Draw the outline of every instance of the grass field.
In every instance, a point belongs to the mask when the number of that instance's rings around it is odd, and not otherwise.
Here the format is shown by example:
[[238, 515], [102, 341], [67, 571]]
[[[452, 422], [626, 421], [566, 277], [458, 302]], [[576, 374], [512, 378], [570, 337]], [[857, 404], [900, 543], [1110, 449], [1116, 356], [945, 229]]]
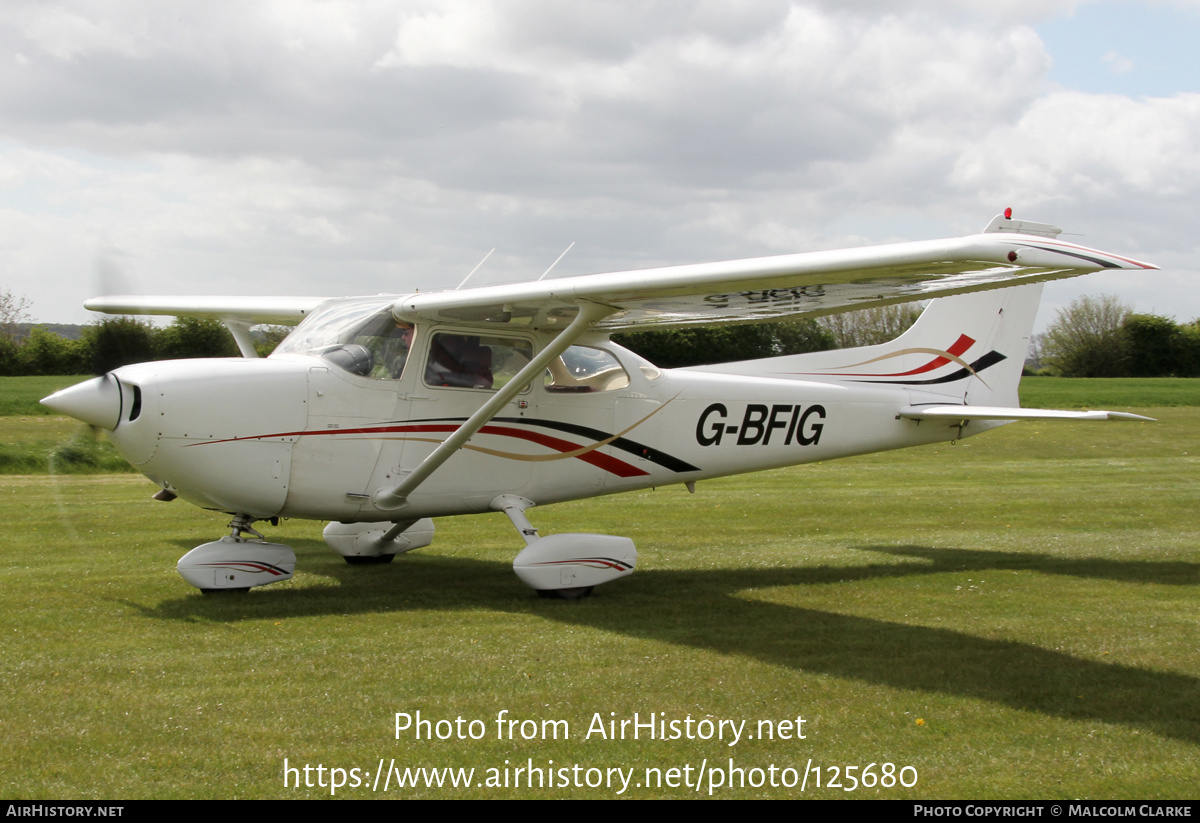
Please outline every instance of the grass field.
[[[1159, 423], [1017, 424], [964, 442], [701, 483], [693, 497], [679, 487], [537, 509], [531, 515], [543, 532], [598, 531], [629, 535], [640, 547], [639, 571], [582, 602], [539, 601], [510, 572], [518, 541], [503, 515], [439, 520], [435, 544], [381, 568], [348, 567], [320, 541], [320, 524], [289, 521], [267, 534], [294, 546], [300, 563], [295, 580], [238, 597], [203, 597], [177, 578], [173, 565], [188, 548], [223, 534], [226, 517], [147, 499], [156, 487], [134, 474], [0, 476], [0, 514], [7, 526], [0, 550], [0, 585], [5, 594], [0, 673], [6, 696], [0, 714], [0, 795], [17, 798], [321, 797], [329, 788], [284, 788], [284, 762], [376, 772], [378, 765], [475, 768], [474, 783], [507, 768], [510, 787], [340, 789], [337, 797], [612, 797], [613, 788], [512, 788], [512, 770], [518, 766], [635, 769], [626, 797], [697, 797], [694, 789], [644, 786], [648, 770], [729, 769], [821, 767], [821, 789], [809, 775], [805, 797], [1008, 798], [1195, 798], [1200, 775], [1200, 529], [1195, 516], [1200, 476], [1200, 407], [1179, 400], [1194, 389], [1144, 384], [1097, 386], [1086, 404], [1150, 413]], [[585, 735], [593, 718], [627, 720], [634, 714], [748, 722], [805, 719], [803, 740], [607, 740]], [[424, 719], [485, 721], [484, 740], [396, 740], [394, 714], [419, 711]], [[832, 770], [872, 765], [912, 766], [919, 778], [913, 787], [828, 788]], [[495, 720], [501, 710], [514, 720], [567, 720], [570, 740], [497, 740]], [[1064, 386], [1025, 380], [1027, 405], [1064, 406]], [[716, 788], [719, 797], [799, 797], [799, 788]], [[1159, 407], [1115, 402], [1113, 391], [1166, 398]]]
[[42, 473], [52, 471], [59, 473], [129, 472], [133, 469], [116, 452], [101, 433], [93, 432], [85, 425], [69, 418], [50, 415], [50, 410], [38, 403], [41, 398], [61, 389], [89, 379], [88, 375], [73, 376], [0, 377], [0, 418], [3, 422], [3, 432], [0, 436], [0, 474]]
[[1071, 378], [1035, 377], [1022, 379], [1020, 386], [1021, 405], [1029, 407], [1046, 408], [1108, 408], [1119, 410], [1128, 407], [1171, 407], [1200, 405], [1200, 380], [1185, 378]]
[[50, 410], [38, 403], [40, 399], [69, 386], [91, 378], [90, 374], [76, 376], [41, 376], [19, 377], [0, 377], [0, 416], [46, 416], [51, 414]]

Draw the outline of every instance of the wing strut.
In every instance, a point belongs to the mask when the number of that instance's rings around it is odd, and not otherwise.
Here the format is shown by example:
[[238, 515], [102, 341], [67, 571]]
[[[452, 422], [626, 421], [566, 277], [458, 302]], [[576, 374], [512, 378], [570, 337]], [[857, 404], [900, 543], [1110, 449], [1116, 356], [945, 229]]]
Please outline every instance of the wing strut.
[[230, 318], [222, 318], [223, 323], [234, 338], [242, 356], [248, 358], [259, 358], [253, 339], [249, 331], [252, 324], [247, 321]]
[[603, 318], [617, 311], [614, 307], [580, 300], [578, 313], [570, 324], [463, 424], [429, 454], [413, 472], [396, 485], [379, 489], [372, 496], [372, 503], [380, 510], [393, 510], [405, 505], [408, 495], [458, 450], [484, 425], [582, 335]]

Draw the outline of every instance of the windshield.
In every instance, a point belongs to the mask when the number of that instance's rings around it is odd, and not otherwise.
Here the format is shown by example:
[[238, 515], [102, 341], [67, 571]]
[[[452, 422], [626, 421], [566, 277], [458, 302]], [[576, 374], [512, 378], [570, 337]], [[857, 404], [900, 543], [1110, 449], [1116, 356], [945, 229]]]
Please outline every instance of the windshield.
[[391, 311], [392, 299], [378, 297], [339, 301], [315, 312], [299, 324], [296, 328], [276, 349], [275, 354], [298, 354], [321, 357], [341, 368], [358, 375], [378, 379], [397, 379], [401, 376], [413, 338], [413, 325], [394, 320]]

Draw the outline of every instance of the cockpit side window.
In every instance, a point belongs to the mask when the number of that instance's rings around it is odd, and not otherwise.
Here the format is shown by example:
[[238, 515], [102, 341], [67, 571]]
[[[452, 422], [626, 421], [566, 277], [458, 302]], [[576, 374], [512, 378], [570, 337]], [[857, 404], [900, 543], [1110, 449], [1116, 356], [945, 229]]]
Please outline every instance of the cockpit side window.
[[514, 377], [533, 357], [532, 344], [523, 339], [469, 334], [439, 333], [432, 336], [423, 380], [430, 386], [484, 389], [491, 390], [498, 389]]
[[413, 341], [414, 327], [410, 324], [393, 320], [389, 310], [386, 315], [375, 318], [355, 334], [351, 344], [361, 346], [371, 354], [371, 361], [369, 369], [364, 376], [369, 376], [376, 379], [400, 379]]

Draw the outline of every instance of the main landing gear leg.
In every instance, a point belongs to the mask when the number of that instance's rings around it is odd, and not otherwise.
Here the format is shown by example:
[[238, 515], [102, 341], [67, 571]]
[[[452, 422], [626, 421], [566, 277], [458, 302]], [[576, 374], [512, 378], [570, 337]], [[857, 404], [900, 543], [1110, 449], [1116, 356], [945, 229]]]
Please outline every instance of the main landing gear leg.
[[525, 510], [535, 505], [531, 500], [515, 495], [504, 494], [491, 501], [491, 509], [505, 512], [527, 545], [513, 561], [514, 570], [521, 581], [537, 591], [540, 597], [559, 599], [581, 599], [590, 595], [596, 586], [630, 574], [635, 567], [637, 554], [633, 542], [627, 538], [608, 535], [572, 533], [541, 537], [525, 515]]

